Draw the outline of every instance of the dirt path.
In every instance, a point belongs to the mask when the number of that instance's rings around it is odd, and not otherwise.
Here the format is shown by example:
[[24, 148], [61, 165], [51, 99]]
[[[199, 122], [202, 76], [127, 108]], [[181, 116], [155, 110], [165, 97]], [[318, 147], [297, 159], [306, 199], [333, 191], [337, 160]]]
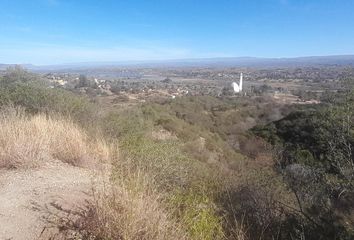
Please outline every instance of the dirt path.
[[56, 206], [72, 209], [82, 206], [89, 197], [90, 190], [94, 181], [97, 176], [94, 171], [82, 168], [75, 167], [59, 162], [52, 162], [38, 169], [18, 170], [0, 170], [0, 240], [8, 239], [17, 240], [46, 239], [57, 229], [50, 227], [48, 223], [45, 219], [49, 216], [55, 214], [65, 214], [60, 212]]

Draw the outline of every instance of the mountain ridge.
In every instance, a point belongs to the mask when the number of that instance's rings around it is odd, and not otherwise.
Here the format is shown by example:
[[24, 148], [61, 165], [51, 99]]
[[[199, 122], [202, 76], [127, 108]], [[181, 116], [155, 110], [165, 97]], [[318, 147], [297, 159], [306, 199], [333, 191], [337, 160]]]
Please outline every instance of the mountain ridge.
[[[113, 67], [160, 67], [271, 67], [293, 67], [316, 66], [354, 66], [354, 55], [329, 55], [327, 56], [315, 56], [293, 57], [272, 58], [256, 57], [226, 57], [204, 58], [173, 59], [161, 60], [122, 61], [106, 62], [83, 62], [46, 65], [18, 64], [32, 70], [53, 70], [76, 69], [108, 68]], [[6, 67], [17, 65], [15, 64], [0, 64], [0, 70], [8, 68]]]

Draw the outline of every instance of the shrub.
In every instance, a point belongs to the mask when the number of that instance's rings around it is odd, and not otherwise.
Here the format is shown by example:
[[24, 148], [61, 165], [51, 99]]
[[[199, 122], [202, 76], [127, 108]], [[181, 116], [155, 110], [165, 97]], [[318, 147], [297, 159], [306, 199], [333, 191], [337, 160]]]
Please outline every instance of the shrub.
[[125, 137], [141, 135], [144, 134], [147, 129], [152, 126], [152, 123], [144, 118], [144, 116], [140, 110], [141, 109], [127, 109], [124, 111], [111, 112], [104, 117], [101, 122], [101, 126], [105, 134], [113, 138], [119, 138], [121, 139]]
[[205, 194], [198, 193], [194, 192], [176, 192], [171, 198], [171, 203], [173, 207], [177, 212], [175, 213], [186, 228], [188, 230], [190, 238], [197, 240], [201, 239], [206, 240], [212, 240], [223, 239], [224, 237], [222, 225], [223, 220], [222, 217], [218, 216], [216, 207], [212, 200]]
[[19, 65], [15, 65], [15, 66], [7, 68], [5, 74], [2, 79], [0, 79], [3, 83], [8, 84], [16, 83], [23, 82], [21, 83], [37, 81], [40, 79], [38, 75], [28, 72], [27, 70], [23, 68]]
[[73, 119], [83, 122], [94, 121], [95, 115], [95, 109], [94, 104], [90, 103], [86, 98], [77, 96], [72, 93], [62, 89], [51, 89], [42, 85], [38, 82], [32, 82], [4, 84], [3, 81], [0, 85], [0, 105], [2, 106], [11, 105], [23, 107], [27, 112], [34, 113], [43, 112], [45, 113], [54, 112], [69, 116]]

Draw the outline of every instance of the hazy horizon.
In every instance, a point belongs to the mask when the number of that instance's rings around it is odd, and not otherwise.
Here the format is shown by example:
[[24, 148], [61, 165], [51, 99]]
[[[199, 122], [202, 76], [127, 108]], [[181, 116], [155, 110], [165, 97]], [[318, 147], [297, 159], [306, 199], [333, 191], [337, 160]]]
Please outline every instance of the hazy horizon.
[[340, 58], [353, 57], [354, 60], [354, 54], [345, 54], [341, 55], [328, 55], [306, 56], [284, 57], [265, 57], [243, 56], [219, 57], [209, 57], [201, 58], [203, 57], [187, 58], [179, 58], [171, 59], [173, 58], [159, 59], [149, 59], [133, 60], [129, 60], [103, 61], [83, 61], [69, 62], [47, 63], [38, 64], [29, 62], [0, 62], [0, 64], [11, 65], [22, 65], [45, 66], [49, 66], [54, 65], [52, 66], [83, 64], [120, 64], [151, 63], [175, 62], [189, 62], [187, 61], [195, 62], [208, 60], [212, 61], [213, 60], [230, 60], [234, 59], [239, 60], [245, 59], [243, 60], [288, 60], [318, 58], [329, 58], [338, 57]]

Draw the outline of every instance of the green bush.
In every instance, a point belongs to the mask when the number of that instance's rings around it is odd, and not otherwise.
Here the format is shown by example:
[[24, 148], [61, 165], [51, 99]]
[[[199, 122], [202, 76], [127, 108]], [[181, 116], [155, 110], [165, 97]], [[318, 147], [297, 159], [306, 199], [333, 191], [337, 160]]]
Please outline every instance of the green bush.
[[21, 106], [31, 113], [43, 112], [47, 113], [51, 112], [63, 114], [69, 116], [74, 119], [86, 123], [92, 120], [95, 115], [95, 108], [94, 104], [90, 103], [88, 99], [84, 97], [80, 97], [72, 93], [62, 89], [51, 89], [41, 85], [39, 82], [16, 83], [6, 84], [2, 82], [0, 85], [0, 105], [10, 105]]
[[212, 200], [206, 195], [200, 194], [193, 192], [177, 192], [171, 197], [170, 202], [176, 210], [176, 214], [178, 218], [186, 227], [190, 235], [191, 239], [200, 240], [198, 239], [209, 240], [213, 240], [224, 239], [223, 226], [223, 221], [222, 217], [218, 216], [216, 207]]

